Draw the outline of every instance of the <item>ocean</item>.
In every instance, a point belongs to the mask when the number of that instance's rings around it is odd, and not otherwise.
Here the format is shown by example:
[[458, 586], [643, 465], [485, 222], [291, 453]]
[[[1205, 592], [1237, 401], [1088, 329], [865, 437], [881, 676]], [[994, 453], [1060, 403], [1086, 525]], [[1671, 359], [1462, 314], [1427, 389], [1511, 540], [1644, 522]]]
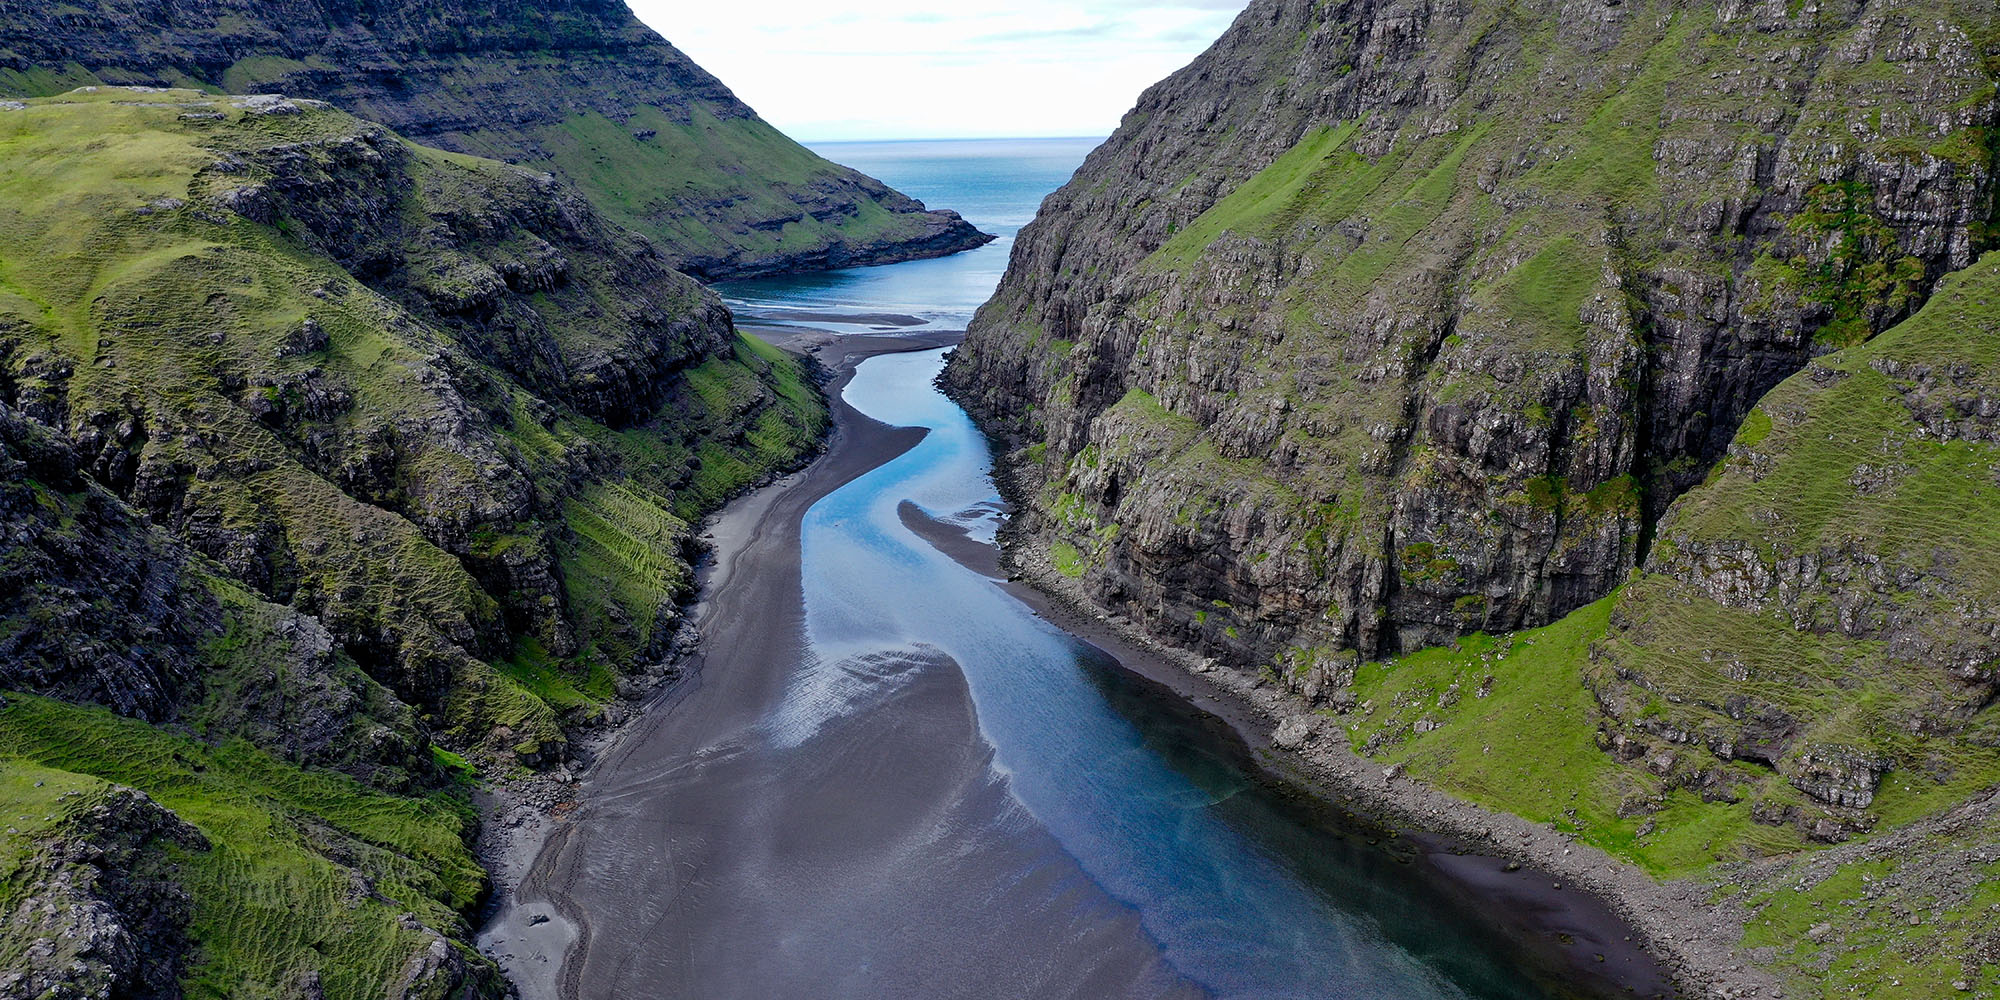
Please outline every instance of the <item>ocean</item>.
[[[825, 143], [810, 147], [823, 156], [862, 171], [933, 207], [955, 209], [981, 230], [998, 237], [992, 244], [949, 257], [890, 265], [719, 283], [716, 288], [743, 322], [802, 325], [848, 333], [964, 329], [976, 309], [985, 302], [1005, 271], [1017, 233], [1031, 221], [1043, 197], [1065, 183], [1101, 138], [1044, 139], [936, 140]], [[886, 316], [904, 317], [896, 323], [870, 322]], [[849, 316], [850, 321], [824, 319], [824, 313]], [[797, 313], [812, 313], [812, 318], [792, 318]]]

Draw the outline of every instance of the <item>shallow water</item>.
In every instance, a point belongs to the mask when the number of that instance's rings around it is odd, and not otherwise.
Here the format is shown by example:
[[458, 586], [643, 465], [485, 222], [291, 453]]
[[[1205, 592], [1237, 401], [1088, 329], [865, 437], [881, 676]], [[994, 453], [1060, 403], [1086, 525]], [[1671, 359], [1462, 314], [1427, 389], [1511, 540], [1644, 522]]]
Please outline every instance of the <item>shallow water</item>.
[[943, 555], [903, 525], [896, 508], [905, 499], [990, 539], [994, 494], [985, 442], [963, 412], [932, 387], [943, 352], [878, 357], [863, 364], [845, 394], [852, 406], [885, 423], [931, 429], [918, 447], [825, 498], [807, 513], [803, 532], [806, 627], [816, 663], [799, 672], [770, 724], [773, 741], [808, 750], [822, 726], [878, 710], [912, 674], [868, 669], [870, 664], [944, 655], [963, 672], [983, 736], [1009, 791], [1111, 901], [1131, 909], [1169, 967], [1211, 995], [1231, 997], [1516, 998], [1553, 995], [1521, 968], [1508, 943], [1456, 898], [1407, 864], [1262, 778], [1233, 735], [1158, 693], [1039, 618], [994, 583]]

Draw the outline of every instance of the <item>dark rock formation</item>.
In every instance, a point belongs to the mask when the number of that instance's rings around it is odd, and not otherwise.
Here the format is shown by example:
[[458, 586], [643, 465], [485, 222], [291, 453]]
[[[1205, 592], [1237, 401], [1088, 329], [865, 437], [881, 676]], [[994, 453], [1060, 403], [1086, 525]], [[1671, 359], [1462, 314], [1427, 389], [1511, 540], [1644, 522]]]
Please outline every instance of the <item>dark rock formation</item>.
[[216, 576], [213, 569], [91, 479], [73, 449], [0, 402], [0, 531], [6, 539], [0, 563], [0, 688], [35, 692], [70, 701], [97, 704], [150, 723], [198, 722], [216, 736], [239, 736], [296, 763], [338, 768], [385, 787], [401, 788], [432, 775], [428, 740], [412, 713], [339, 653], [325, 629], [313, 618], [257, 600]]
[[13, 873], [15, 904], [4, 915], [5, 939], [0, 941], [0, 999], [41, 1000], [48, 998], [131, 998], [135, 1000], [179, 1000], [189, 944], [186, 933], [190, 912], [188, 893], [173, 881], [162, 856], [167, 845], [207, 851], [209, 844], [198, 831], [138, 791], [115, 787], [66, 799], [60, 821]]
[[431, 146], [559, 171], [615, 219], [658, 240], [674, 266], [706, 279], [882, 263], [948, 254], [990, 241], [952, 212], [934, 211], [866, 176], [823, 160], [768, 126], [724, 86], [635, 18], [621, 0], [510, 1], [472, 5], [457, 0], [198, 0], [88, 0], [72, 4], [11, 3], [0, 21], [0, 93], [45, 94], [87, 82], [184, 86], [198, 83], [238, 94], [273, 92], [324, 99]]
[[1097, 597], [1173, 641], [1247, 665], [1278, 664], [1330, 692], [1348, 661], [1443, 642], [1465, 632], [1542, 625], [1613, 590], [1643, 558], [1655, 518], [1717, 460], [1755, 400], [1813, 356], [1895, 324], [1990, 241], [1994, 193], [1992, 3], [1763, 4], [1350, 2], [1259, 0], [1206, 55], [1153, 89], [1022, 234], [1003, 285], [951, 362], [948, 384], [988, 426], [1011, 442], [1028, 524]]

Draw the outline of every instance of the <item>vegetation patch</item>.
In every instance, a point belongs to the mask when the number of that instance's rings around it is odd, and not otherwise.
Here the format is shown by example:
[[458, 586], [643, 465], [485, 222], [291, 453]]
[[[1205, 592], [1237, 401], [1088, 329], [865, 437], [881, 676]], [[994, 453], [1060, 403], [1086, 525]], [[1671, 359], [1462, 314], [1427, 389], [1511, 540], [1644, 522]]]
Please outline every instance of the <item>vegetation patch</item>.
[[[456, 788], [421, 797], [391, 796], [339, 775], [293, 768], [242, 742], [211, 745], [103, 711], [10, 692], [0, 714], [0, 817], [23, 832], [0, 839], [0, 894], [17, 890], [5, 867], [34, 833], [15, 818], [54, 816], [54, 798], [109, 782], [139, 788], [201, 831], [212, 845], [208, 851], [172, 850], [173, 878], [187, 889], [193, 905], [190, 935], [197, 948], [186, 988], [190, 998], [281, 998], [309, 973], [318, 975], [328, 998], [375, 997], [396, 980], [412, 956], [430, 947], [436, 931], [461, 939], [487, 882], [466, 842], [475, 821], [467, 797]], [[491, 988], [499, 978], [489, 962], [462, 945], [449, 945]]]

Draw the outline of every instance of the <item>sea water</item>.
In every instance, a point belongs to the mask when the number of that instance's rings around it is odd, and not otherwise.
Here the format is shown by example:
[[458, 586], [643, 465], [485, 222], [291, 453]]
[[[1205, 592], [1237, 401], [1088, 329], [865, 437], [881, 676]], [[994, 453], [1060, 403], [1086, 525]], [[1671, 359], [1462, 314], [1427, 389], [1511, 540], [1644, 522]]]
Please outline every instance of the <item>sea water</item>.
[[[1099, 140], [1085, 138], [831, 143], [814, 146], [815, 152], [877, 178], [932, 207], [953, 209], [997, 240], [982, 247], [948, 257], [890, 265], [720, 283], [716, 288], [743, 321], [785, 323], [849, 332], [964, 329], [976, 309], [990, 296], [1006, 267], [1016, 234], [1032, 220], [1042, 198], [1064, 183]], [[846, 323], [827, 315], [851, 317]]]

